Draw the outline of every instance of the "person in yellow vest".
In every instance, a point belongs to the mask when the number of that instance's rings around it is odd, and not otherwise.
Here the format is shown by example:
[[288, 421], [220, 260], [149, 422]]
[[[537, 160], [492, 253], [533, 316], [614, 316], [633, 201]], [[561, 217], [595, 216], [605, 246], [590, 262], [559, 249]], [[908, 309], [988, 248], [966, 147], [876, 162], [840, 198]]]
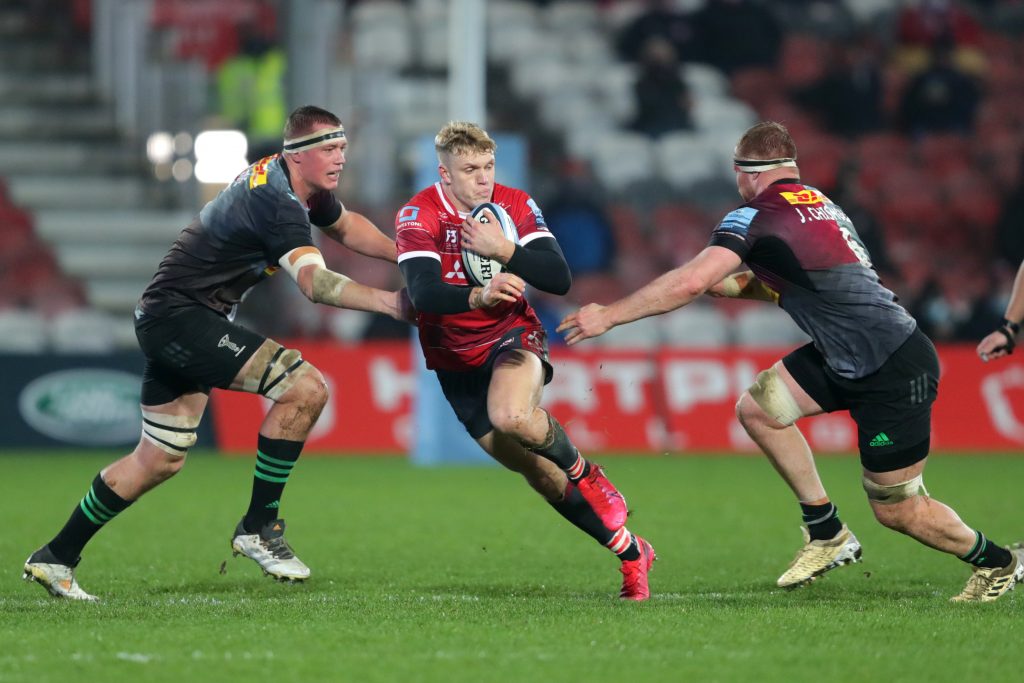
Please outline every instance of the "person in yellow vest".
[[220, 65], [216, 74], [217, 97], [219, 104], [219, 113], [231, 124], [237, 126], [245, 132], [249, 141], [249, 160], [253, 161], [280, 152], [280, 131], [287, 116], [285, 85], [287, 59], [284, 49], [256, 23], [248, 22], [240, 27], [240, 52]]

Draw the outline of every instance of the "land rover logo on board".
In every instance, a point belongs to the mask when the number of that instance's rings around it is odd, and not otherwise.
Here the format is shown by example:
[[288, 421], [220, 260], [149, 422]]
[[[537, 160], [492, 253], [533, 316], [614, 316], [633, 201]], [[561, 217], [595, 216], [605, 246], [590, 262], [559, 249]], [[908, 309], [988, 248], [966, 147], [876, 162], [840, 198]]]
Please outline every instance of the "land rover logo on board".
[[19, 398], [19, 409], [24, 420], [37, 431], [51, 438], [73, 444], [96, 446], [118, 445], [136, 441], [141, 429], [139, 404], [141, 391], [141, 377], [127, 372], [105, 369], [75, 369], [49, 373], [34, 380], [25, 387]]

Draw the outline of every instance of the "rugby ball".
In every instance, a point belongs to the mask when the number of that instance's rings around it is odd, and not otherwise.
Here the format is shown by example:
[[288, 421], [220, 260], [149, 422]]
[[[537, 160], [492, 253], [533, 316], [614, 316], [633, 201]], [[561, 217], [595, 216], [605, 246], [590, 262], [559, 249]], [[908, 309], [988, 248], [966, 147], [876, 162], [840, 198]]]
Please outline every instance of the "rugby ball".
[[[482, 256], [464, 247], [461, 250], [463, 268], [470, 283], [476, 286], [485, 286], [498, 273], [505, 268], [499, 261]], [[518, 243], [518, 233], [516, 227], [508, 213], [498, 204], [491, 202], [485, 202], [474, 208], [470, 215], [485, 223], [490, 222], [491, 218], [484, 210], [489, 210], [492, 216], [496, 217], [505, 237], [514, 243]]]

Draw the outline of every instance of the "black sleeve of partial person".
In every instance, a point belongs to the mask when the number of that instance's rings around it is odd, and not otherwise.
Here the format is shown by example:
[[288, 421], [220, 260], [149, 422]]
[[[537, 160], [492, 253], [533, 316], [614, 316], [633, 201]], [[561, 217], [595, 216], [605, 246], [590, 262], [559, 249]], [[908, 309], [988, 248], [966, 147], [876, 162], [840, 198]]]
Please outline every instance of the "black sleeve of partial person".
[[537, 289], [551, 294], [564, 295], [570, 290], [572, 280], [570, 269], [556, 240], [549, 238], [540, 238], [529, 243], [526, 247], [515, 245], [515, 250], [507, 265], [507, 270], [518, 276]]
[[400, 263], [400, 269], [405, 279], [407, 291], [416, 310], [423, 313], [438, 314], [452, 314], [470, 311], [469, 298], [471, 288], [445, 284], [442, 279], [440, 263], [432, 258], [420, 257], [408, 259]]

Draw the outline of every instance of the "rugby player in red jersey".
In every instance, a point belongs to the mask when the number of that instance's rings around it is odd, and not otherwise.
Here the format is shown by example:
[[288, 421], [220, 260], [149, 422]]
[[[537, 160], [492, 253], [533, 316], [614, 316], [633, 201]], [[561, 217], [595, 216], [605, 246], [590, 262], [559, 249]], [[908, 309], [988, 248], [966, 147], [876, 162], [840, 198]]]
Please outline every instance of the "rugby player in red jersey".
[[285, 124], [283, 151], [252, 164], [202, 210], [171, 247], [135, 309], [136, 334], [146, 359], [141, 393], [142, 437], [132, 453], [103, 468], [58, 535], [27, 558], [23, 576], [42, 584], [53, 596], [81, 600], [97, 599], [79, 587], [74, 573], [82, 550], [97, 531], [146, 492], [176, 474], [184, 464], [213, 387], [259, 394], [273, 401], [258, 434], [257, 457], [249, 506], [230, 539], [233, 551], [256, 561], [265, 573], [280, 580], [301, 581], [309, 577], [310, 569], [295, 555], [284, 537], [285, 523], [278, 516], [281, 495], [306, 439], [329, 397], [323, 375], [298, 352], [233, 322], [235, 310], [247, 291], [280, 269], [285, 271], [311, 301], [344, 308], [384, 313], [401, 320], [412, 317], [404, 292], [389, 292], [365, 286], [329, 269], [312, 240], [311, 225], [316, 225], [325, 235], [362, 254], [393, 262], [397, 256], [394, 242], [362, 215], [345, 209], [334, 194], [346, 159], [347, 138], [336, 115], [312, 105], [293, 110]]
[[[436, 372], [445, 396], [469, 434], [499, 463], [518, 473], [566, 519], [610, 549], [622, 560], [622, 599], [643, 600], [650, 596], [647, 575], [655, 557], [651, 544], [626, 529], [627, 503], [599, 468], [582, 457], [558, 422], [540, 406], [543, 388], [554, 372], [549, 362], [546, 334], [524, 294], [526, 284], [553, 294], [566, 294], [571, 284], [570, 270], [536, 203], [523, 191], [495, 183], [495, 143], [479, 125], [452, 121], [435, 138], [440, 180], [413, 197], [396, 216], [397, 258], [418, 316], [419, 337], [428, 368]], [[461, 247], [501, 262], [505, 268], [483, 287], [471, 286], [462, 268]], [[493, 202], [505, 209], [518, 229], [518, 244], [505, 238], [495, 220], [485, 224], [469, 214], [483, 202]]]
[[[708, 247], [686, 264], [667, 273], [627, 297], [606, 306], [591, 304], [565, 317], [558, 329], [570, 345], [595, 337], [616, 326], [685, 306], [703, 293], [776, 301], [813, 340], [761, 373], [737, 402], [737, 416], [749, 435], [758, 444], [797, 497], [803, 513], [805, 544], [776, 583], [785, 589], [805, 585], [831, 569], [859, 560], [861, 544], [841, 521], [821, 482], [809, 446], [794, 423], [801, 417], [847, 409], [858, 426], [863, 486], [877, 521], [928, 546], [956, 556], [974, 567], [966, 586], [954, 602], [986, 602], [999, 598], [1024, 577], [1024, 549], [1001, 547], [962, 522], [952, 509], [929, 496], [922, 479], [930, 444], [930, 408], [937, 394], [940, 367], [934, 346], [879, 279], [849, 217], [822, 193], [800, 181], [796, 145], [783, 125], [766, 121], [748, 129], [736, 146], [734, 164], [738, 189], [745, 204], [726, 215], [714, 230]], [[731, 276], [744, 261], [750, 270]]]

